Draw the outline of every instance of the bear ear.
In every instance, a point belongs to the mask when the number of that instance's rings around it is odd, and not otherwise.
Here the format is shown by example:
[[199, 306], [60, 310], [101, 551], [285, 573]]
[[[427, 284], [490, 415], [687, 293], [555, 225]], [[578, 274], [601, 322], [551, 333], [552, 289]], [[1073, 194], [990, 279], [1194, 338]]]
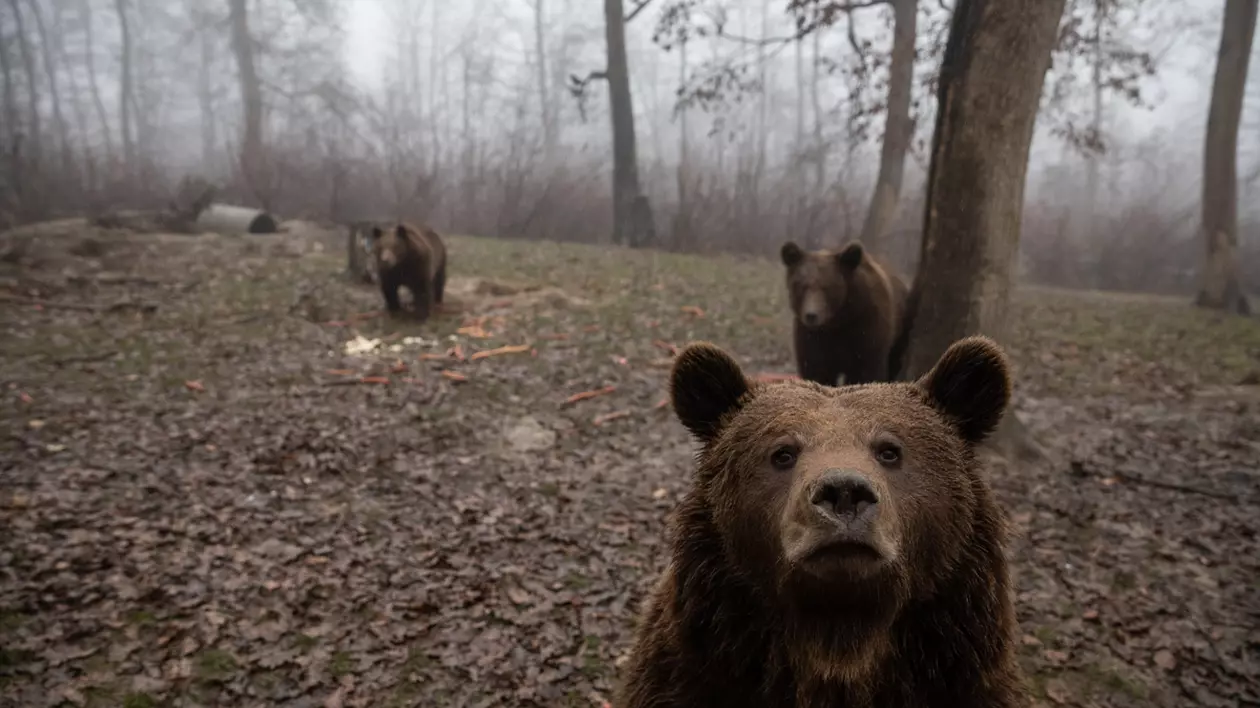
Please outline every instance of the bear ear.
[[788, 241], [783, 244], [780, 254], [783, 264], [789, 268], [794, 267], [800, 263], [804, 258], [805, 254], [799, 245], [792, 241]]
[[407, 227], [404, 224], [400, 223], [395, 227], [395, 231], [397, 238], [402, 239], [406, 238], [408, 231]]
[[673, 366], [670, 382], [670, 394], [674, 410], [681, 423], [700, 441], [707, 443], [716, 438], [720, 430], [720, 423], [723, 416], [738, 409], [744, 396], [751, 388], [737, 361], [720, 348], [705, 341], [688, 345], [678, 356]]
[[838, 263], [844, 268], [851, 270], [856, 269], [861, 263], [864, 256], [864, 249], [860, 242], [852, 242], [839, 252], [835, 256]]
[[933, 406], [952, 420], [962, 438], [971, 445], [976, 445], [988, 437], [997, 426], [1008, 404], [1012, 388], [1007, 358], [1002, 349], [991, 339], [981, 336], [972, 336], [953, 343], [931, 370], [917, 381], [917, 385], [926, 391]]
[[372, 225], [369, 234], [370, 238], [375, 241], [380, 238], [383, 234], [383, 232], [379, 225]]

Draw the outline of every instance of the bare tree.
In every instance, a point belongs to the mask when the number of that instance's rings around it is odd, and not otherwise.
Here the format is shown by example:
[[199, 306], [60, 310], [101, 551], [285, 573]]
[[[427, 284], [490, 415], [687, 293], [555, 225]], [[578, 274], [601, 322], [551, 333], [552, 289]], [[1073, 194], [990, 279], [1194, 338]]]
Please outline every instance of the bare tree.
[[126, 164], [131, 165], [135, 157], [135, 147], [132, 130], [133, 124], [131, 113], [133, 90], [133, 54], [130, 23], [127, 15], [126, 0], [116, 0], [115, 7], [120, 27], [121, 41], [121, 73], [119, 101], [119, 113], [124, 160]]
[[254, 42], [249, 30], [247, 0], [229, 0], [229, 13], [233, 51], [237, 64], [243, 108], [243, 130], [240, 152], [241, 170], [246, 180], [263, 203], [263, 208], [268, 208], [268, 188], [264, 186], [262, 170], [264, 159], [262, 129], [263, 104], [261, 83], [256, 68], [254, 54]]
[[42, 141], [42, 132], [39, 108], [40, 101], [36, 73], [36, 62], [28, 33], [25, 28], [24, 20], [18, 0], [8, 0], [13, 15], [19, 49], [28, 90], [28, 118], [30, 130], [26, 138], [25, 145], [29, 146], [27, 152], [32, 163], [39, 164]]
[[1201, 306], [1241, 314], [1250, 314], [1250, 308], [1240, 282], [1236, 252], [1238, 243], [1238, 188], [1237, 165], [1238, 138], [1248, 67], [1257, 19], [1258, 0], [1226, 0], [1223, 24], [1206, 133], [1202, 198], [1201, 230], [1206, 246], [1206, 260], [1202, 273], [1202, 284], [1195, 303]]
[[[38, 3], [34, 0], [28, 1], [36, 26], [42, 52], [43, 65], [48, 84], [48, 88], [53, 114], [53, 124], [56, 136], [56, 143], [62, 169], [68, 173], [71, 168], [71, 157], [69, 153], [69, 129], [63, 113], [60, 93], [58, 89], [56, 62], [54, 58], [54, 45]], [[31, 82], [36, 79], [32, 75]]]
[[99, 87], [99, 82], [95, 58], [95, 38], [93, 22], [93, 14], [90, 0], [81, 0], [79, 7], [84, 39], [84, 59], [86, 66], [89, 89], [97, 116], [103, 134], [107, 158], [113, 159], [113, 141], [109, 118]]
[[[1026, 170], [1043, 85], [1065, 0], [957, 0], [940, 72], [938, 109], [929, 170], [920, 263], [910, 298], [906, 338], [894, 351], [894, 366], [907, 378], [924, 374], [953, 341], [980, 332], [1001, 340], [1006, 334], [1008, 309], [1019, 239]], [[1006, 434], [1017, 432], [1015, 417], [1007, 416]]]
[[625, 21], [622, 0], [604, 0], [607, 53], [606, 77], [609, 87], [613, 145], [613, 243], [639, 247], [649, 246], [654, 239], [654, 228], [648, 199], [642, 194], [639, 182], [633, 108], [625, 36]]
[[915, 45], [917, 33], [917, 0], [891, 0], [894, 13], [894, 29], [885, 119], [885, 129], [881, 147], [879, 172], [861, 232], [861, 240], [878, 248], [896, 216], [904, 177], [906, 156], [914, 134], [914, 122], [910, 114], [915, 62]]
[[544, 155], [549, 164], [554, 159], [557, 143], [557, 120], [555, 106], [549, 91], [548, 82], [549, 67], [547, 59], [545, 25], [545, 0], [533, 0], [534, 18], [534, 34], [536, 69], [536, 76], [541, 123], [543, 131]]

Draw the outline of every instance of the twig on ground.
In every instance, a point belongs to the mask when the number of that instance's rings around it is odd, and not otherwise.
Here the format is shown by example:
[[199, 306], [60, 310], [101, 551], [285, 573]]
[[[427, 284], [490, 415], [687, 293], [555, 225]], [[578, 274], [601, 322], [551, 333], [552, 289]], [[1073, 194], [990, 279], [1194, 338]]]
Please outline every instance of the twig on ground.
[[565, 399], [562, 405], [570, 405], [581, 401], [586, 400], [611, 393], [616, 390], [616, 386], [610, 385], [599, 389], [585, 391], [574, 394]]

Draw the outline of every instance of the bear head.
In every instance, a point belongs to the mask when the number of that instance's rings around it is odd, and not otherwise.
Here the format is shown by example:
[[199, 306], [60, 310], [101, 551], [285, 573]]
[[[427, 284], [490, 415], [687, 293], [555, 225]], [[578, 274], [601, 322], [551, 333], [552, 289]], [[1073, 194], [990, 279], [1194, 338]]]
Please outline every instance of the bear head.
[[967, 570], [968, 548], [996, 513], [975, 457], [975, 448], [993, 432], [1008, 405], [1011, 387], [1007, 360], [1001, 349], [988, 338], [972, 337], [954, 343], [930, 372], [914, 382], [827, 387], [801, 380], [770, 384], [750, 382], [730, 355], [710, 343], [693, 343], [679, 354], [671, 375], [670, 392], [675, 414], [700, 443], [694, 490], [733, 572], [787, 619], [800, 643], [813, 633], [820, 665], [834, 666], [838, 656], [852, 656], [886, 632], [906, 604], [932, 596], [939, 586]]
[[836, 318], [846, 303], [853, 277], [864, 260], [865, 254], [863, 246], [857, 242], [852, 242], [839, 251], [820, 250], [807, 252], [793, 241], [788, 241], [781, 248], [781, 259], [787, 270], [787, 284], [791, 308], [801, 324], [811, 328], [825, 326]]
[[379, 267], [385, 269], [392, 268], [402, 261], [412, 247], [409, 228], [405, 225], [400, 223], [393, 226], [382, 226], [378, 224], [373, 224], [369, 232], [369, 239], [374, 256]]

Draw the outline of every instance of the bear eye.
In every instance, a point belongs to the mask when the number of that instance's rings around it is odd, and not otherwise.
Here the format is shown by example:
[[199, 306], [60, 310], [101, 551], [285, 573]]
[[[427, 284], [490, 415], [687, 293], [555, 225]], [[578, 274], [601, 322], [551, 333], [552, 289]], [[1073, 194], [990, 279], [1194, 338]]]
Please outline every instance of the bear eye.
[[771, 456], [771, 463], [776, 469], [783, 470], [791, 469], [795, 465], [797, 458], [797, 450], [789, 446], [783, 446], [776, 449]]
[[899, 463], [901, 459], [901, 451], [899, 447], [893, 444], [886, 443], [879, 446], [876, 451], [876, 456], [879, 462], [885, 465], [895, 465]]

